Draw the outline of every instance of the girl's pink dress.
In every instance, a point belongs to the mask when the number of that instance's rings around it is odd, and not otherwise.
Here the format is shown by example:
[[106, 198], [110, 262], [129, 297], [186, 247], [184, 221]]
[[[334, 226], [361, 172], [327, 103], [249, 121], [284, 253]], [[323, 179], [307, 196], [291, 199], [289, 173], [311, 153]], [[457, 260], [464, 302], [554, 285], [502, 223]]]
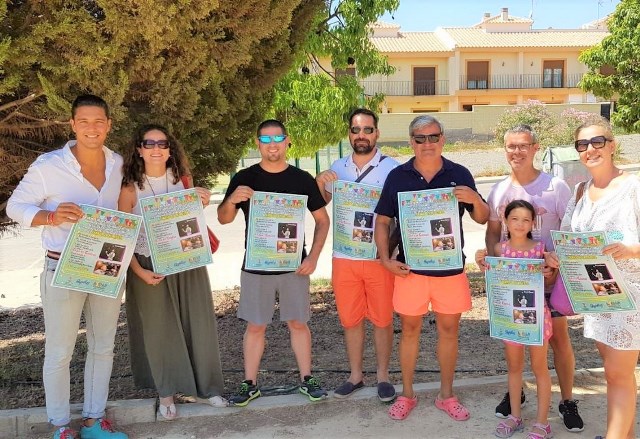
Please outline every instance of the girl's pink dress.
[[[501, 243], [501, 257], [516, 258], [521, 258], [544, 259], [544, 243], [540, 241], [537, 242], [533, 249], [524, 251], [522, 250], [517, 250], [510, 248], [507, 241]], [[551, 316], [550, 311], [545, 300], [544, 307], [544, 321], [543, 330], [544, 332], [543, 337], [545, 341], [548, 341], [551, 337], [553, 333]], [[520, 343], [508, 341], [504, 343], [508, 343], [520, 345]]]

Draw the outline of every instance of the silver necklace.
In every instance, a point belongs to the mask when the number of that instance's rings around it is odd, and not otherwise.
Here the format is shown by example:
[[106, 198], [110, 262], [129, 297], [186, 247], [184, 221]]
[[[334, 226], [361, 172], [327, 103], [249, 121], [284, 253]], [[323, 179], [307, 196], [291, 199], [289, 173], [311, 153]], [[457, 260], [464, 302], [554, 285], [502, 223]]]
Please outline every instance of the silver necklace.
[[[144, 173], [145, 179], [154, 196], [156, 196], [159, 194], [156, 194], [154, 189], [147, 175], [145, 174]], [[165, 192], [163, 193], [168, 193], [168, 173], [165, 172]]]

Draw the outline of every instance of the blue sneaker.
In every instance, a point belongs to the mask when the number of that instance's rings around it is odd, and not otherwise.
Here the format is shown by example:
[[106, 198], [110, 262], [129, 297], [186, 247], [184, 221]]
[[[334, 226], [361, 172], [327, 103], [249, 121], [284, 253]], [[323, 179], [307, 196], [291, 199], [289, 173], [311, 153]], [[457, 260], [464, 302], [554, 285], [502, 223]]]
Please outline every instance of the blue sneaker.
[[53, 439], [75, 439], [79, 438], [78, 433], [74, 430], [67, 426], [62, 426], [64, 427], [59, 427], [54, 433], [53, 435]]
[[110, 422], [107, 419], [101, 418], [95, 420], [95, 423], [91, 427], [83, 426], [80, 431], [80, 435], [82, 439], [128, 439], [128, 435], [124, 433], [115, 431]]

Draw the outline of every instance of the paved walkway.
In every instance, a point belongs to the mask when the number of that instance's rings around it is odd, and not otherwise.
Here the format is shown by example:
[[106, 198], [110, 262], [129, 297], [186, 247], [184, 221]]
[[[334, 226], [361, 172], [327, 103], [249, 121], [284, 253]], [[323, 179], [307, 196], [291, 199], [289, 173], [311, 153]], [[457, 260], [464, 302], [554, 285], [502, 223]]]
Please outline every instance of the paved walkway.
[[[109, 403], [108, 416], [132, 438], [196, 439], [213, 438], [237, 439], [244, 438], [409, 438], [452, 438], [493, 437], [493, 432], [499, 420], [494, 416], [494, 407], [499, 402], [506, 387], [506, 377], [498, 376], [455, 381], [456, 393], [472, 413], [469, 421], [455, 422], [433, 406], [433, 401], [438, 390], [439, 383], [417, 384], [418, 405], [405, 421], [392, 421], [387, 414], [388, 406], [377, 401], [374, 387], [367, 387], [344, 401], [329, 397], [326, 401], [313, 403], [300, 394], [259, 398], [244, 408], [232, 408], [216, 409], [204, 404], [178, 404], [179, 418], [170, 422], [156, 419], [156, 399], [118, 401]], [[586, 421], [585, 430], [579, 434], [566, 431], [557, 413], [559, 390], [554, 379], [552, 402], [549, 418], [556, 439], [592, 438], [605, 432], [606, 420], [606, 393], [602, 369], [577, 371], [574, 397], [578, 399], [580, 412]], [[0, 438], [46, 438], [50, 430], [43, 408], [0, 411]], [[530, 376], [526, 376], [525, 389], [528, 401], [522, 412], [527, 427], [536, 420], [535, 389]], [[80, 405], [73, 405], [74, 424], [80, 421]], [[513, 437], [524, 437], [521, 432]]]

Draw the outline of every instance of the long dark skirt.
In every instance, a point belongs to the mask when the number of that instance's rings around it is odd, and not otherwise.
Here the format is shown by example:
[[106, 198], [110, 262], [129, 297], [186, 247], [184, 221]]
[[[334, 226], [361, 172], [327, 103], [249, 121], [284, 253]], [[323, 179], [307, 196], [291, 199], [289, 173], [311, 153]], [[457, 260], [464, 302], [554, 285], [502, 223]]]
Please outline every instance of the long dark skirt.
[[[156, 286], [147, 285], [130, 269], [127, 276], [126, 293], [126, 303], [131, 355], [131, 364], [135, 385], [144, 388], [156, 388], [161, 398], [177, 393], [204, 398], [222, 394], [223, 388], [222, 368], [219, 353], [217, 326], [208, 274], [205, 266], [168, 276]], [[142, 268], [152, 269], [151, 258], [135, 254]]]

